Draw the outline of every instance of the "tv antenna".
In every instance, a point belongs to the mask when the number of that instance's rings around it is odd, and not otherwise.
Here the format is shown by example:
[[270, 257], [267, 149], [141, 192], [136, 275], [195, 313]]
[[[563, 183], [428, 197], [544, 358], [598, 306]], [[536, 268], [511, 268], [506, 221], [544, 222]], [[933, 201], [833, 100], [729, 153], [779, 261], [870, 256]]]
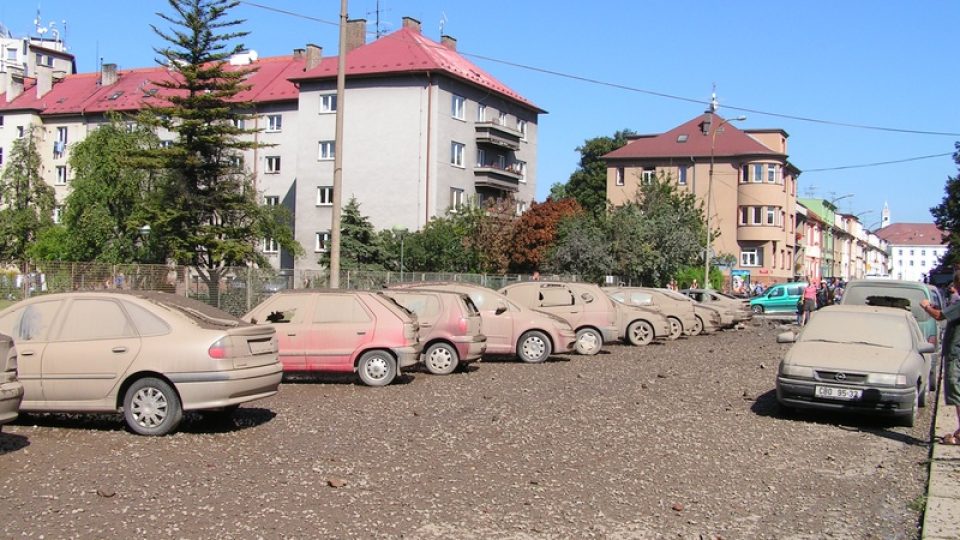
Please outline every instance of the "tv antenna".
[[382, 9], [380, 0], [377, 0], [376, 5], [375, 11], [371, 12], [366, 12], [366, 16], [375, 15], [376, 38], [378, 39], [387, 31], [383, 28], [389, 26], [389, 23], [381, 22], [380, 14], [391, 10], [387, 9]]

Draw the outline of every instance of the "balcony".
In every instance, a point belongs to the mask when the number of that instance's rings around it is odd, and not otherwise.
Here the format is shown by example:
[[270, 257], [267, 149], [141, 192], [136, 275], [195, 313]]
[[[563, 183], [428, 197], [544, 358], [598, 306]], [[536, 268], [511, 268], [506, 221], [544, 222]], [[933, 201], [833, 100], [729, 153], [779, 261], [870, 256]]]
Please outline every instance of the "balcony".
[[486, 165], [474, 167], [475, 183], [477, 187], [486, 187], [513, 192], [517, 192], [519, 182], [523, 178], [522, 174], [509, 167], [505, 169], [492, 165]]
[[520, 150], [520, 142], [523, 136], [521, 132], [493, 122], [478, 122], [476, 125], [476, 142], [479, 144], [487, 144], [515, 151]]
[[737, 229], [737, 241], [755, 241], [760, 242], [775, 241], [784, 243], [786, 245], [793, 245], [793, 237], [787, 238], [788, 236], [780, 226], [752, 225], [739, 225]]

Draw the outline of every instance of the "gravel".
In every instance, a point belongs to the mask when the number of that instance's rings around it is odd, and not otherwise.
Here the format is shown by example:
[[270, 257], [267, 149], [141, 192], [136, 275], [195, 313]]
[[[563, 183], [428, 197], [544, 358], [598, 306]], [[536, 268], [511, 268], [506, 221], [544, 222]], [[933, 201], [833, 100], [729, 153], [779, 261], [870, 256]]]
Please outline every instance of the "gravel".
[[777, 361], [787, 347], [776, 344], [777, 325], [758, 321], [741, 330], [640, 347], [607, 345], [597, 357], [555, 356], [545, 364], [529, 365], [511, 361], [483, 361], [468, 371], [443, 377], [417, 372], [386, 388], [365, 388], [344, 377], [291, 376], [277, 396], [241, 407], [230, 424], [217, 424], [191, 414], [176, 435], [157, 439], [126, 433], [118, 415], [26, 415], [0, 433], [0, 537], [55, 538], [175, 537], [180, 538], [574, 538], [864, 538], [903, 539], [919, 537], [920, 503], [926, 491], [930, 410], [912, 429], [869, 418], [831, 414], [780, 415], [773, 392]]

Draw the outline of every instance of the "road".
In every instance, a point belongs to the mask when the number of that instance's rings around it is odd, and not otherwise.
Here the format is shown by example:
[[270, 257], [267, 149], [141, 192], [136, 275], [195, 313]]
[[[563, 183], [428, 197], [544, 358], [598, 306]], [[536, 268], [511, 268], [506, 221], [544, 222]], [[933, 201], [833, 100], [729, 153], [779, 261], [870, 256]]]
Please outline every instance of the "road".
[[539, 366], [487, 360], [466, 372], [440, 378], [417, 372], [384, 389], [366, 388], [343, 378], [292, 377], [277, 396], [242, 407], [231, 425], [216, 425], [191, 414], [178, 434], [159, 439], [126, 433], [118, 416], [30, 415], [0, 433], [0, 537], [94, 538], [175, 537], [193, 538], [368, 537], [441, 538], [916, 538], [927, 476], [929, 410], [912, 430], [865, 418], [819, 414], [784, 417], [778, 413], [773, 393], [776, 364], [786, 346], [775, 344], [776, 324], [760, 320], [744, 329], [638, 348], [610, 344], [596, 357], [558, 356]]

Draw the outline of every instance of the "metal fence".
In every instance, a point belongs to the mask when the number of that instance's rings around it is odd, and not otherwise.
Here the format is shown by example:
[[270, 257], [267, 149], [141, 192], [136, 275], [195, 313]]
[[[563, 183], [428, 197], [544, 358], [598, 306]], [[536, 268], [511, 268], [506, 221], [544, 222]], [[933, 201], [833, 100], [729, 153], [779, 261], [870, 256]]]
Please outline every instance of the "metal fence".
[[[229, 268], [214, 292], [192, 267], [173, 265], [115, 264], [88, 262], [42, 262], [14, 264], [0, 266], [0, 298], [11, 302], [39, 294], [84, 290], [104, 290], [113, 289], [161, 291], [197, 299], [236, 315], [245, 313], [271, 295], [283, 289], [328, 287], [329, 273], [322, 270], [267, 269], [248, 267]], [[395, 283], [427, 281], [454, 281], [472, 283], [498, 289], [511, 283], [536, 279], [564, 281], [576, 281], [578, 276], [546, 276], [517, 274], [503, 275], [467, 274], [440, 272], [401, 272], [345, 270], [341, 272], [340, 287], [347, 289], [379, 289]]]

